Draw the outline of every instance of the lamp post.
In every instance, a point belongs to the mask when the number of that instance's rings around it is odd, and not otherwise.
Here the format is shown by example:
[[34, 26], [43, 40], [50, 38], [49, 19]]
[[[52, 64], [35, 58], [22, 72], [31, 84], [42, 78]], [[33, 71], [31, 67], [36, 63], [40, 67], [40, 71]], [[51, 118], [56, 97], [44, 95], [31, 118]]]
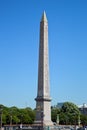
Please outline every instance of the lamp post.
[[41, 122], [42, 130], [43, 130], [43, 119], [44, 115], [42, 110], [41, 113], [41, 120], [42, 124]]
[[0, 130], [2, 130], [2, 110], [3, 110], [1, 106], [0, 108]]
[[12, 130], [12, 114], [10, 117], [10, 130]]
[[80, 115], [78, 115], [78, 125], [80, 128], [80, 123], [81, 123], [80, 119]]
[[57, 114], [57, 118], [56, 122], [59, 126], [59, 114]]
[[10, 112], [10, 126], [12, 126], [12, 112]]
[[21, 120], [20, 129], [22, 129], [22, 127], [23, 119], [22, 121], [23, 115], [21, 115]]
[[10, 111], [10, 130], [12, 130], [12, 111]]

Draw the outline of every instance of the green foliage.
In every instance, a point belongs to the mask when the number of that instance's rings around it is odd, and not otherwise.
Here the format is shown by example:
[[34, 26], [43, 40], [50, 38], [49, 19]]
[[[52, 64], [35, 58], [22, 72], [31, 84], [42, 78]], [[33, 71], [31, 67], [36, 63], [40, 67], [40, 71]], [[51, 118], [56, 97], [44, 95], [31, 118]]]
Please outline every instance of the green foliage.
[[59, 109], [55, 107], [54, 106], [51, 110], [51, 117], [53, 122], [56, 122], [57, 118], [57, 114], [61, 113], [60, 112], [60, 109]]
[[15, 124], [21, 124], [19, 123], [28, 124], [32, 124], [33, 123], [35, 118], [35, 113], [33, 109], [32, 111], [32, 109], [28, 107], [23, 109], [20, 109], [14, 106], [9, 108], [2, 105], [0, 105], [0, 108], [2, 108], [2, 121], [4, 125], [7, 124], [12, 124], [10, 123]]
[[74, 104], [69, 102], [65, 102], [62, 107], [61, 112], [74, 114], [76, 115], [80, 113], [78, 107]]
[[87, 125], [87, 115], [81, 114], [81, 118], [80, 116], [81, 120], [81, 124], [84, 126]]
[[[62, 124], [71, 124], [73, 125], [78, 124], [78, 120], [80, 116], [81, 124], [83, 125], [87, 125], [87, 116], [80, 113], [80, 112], [77, 106], [74, 104], [70, 102], [65, 102], [62, 107], [61, 109], [60, 109], [56, 107], [52, 107], [51, 110], [52, 121], [55, 122], [56, 122], [57, 118], [57, 115], [59, 115], [59, 123]], [[10, 107], [8, 107], [1, 105], [0, 106], [0, 111], [2, 114], [2, 121], [3, 125], [12, 123], [13, 124], [21, 124], [19, 123], [26, 124], [32, 124], [34, 122], [35, 118], [35, 110], [33, 110], [29, 107], [21, 109], [18, 108], [14, 106], [9, 108]]]
[[[77, 124], [78, 123], [78, 116], [80, 115], [80, 112], [78, 108], [76, 105], [70, 102], [66, 102], [63, 105], [61, 109], [61, 115], [63, 113], [64, 114], [64, 117], [63, 120], [65, 124]], [[61, 117], [61, 116], [60, 116]], [[61, 118], [60, 119], [61, 119]]]
[[52, 110], [52, 121], [55, 122], [56, 122], [57, 114], [59, 114], [59, 120], [60, 124], [78, 124], [78, 117], [80, 116], [80, 112], [77, 106], [74, 104], [70, 102], [65, 102], [62, 107], [62, 108], [59, 109], [56, 107], [57, 108], [53, 107]]

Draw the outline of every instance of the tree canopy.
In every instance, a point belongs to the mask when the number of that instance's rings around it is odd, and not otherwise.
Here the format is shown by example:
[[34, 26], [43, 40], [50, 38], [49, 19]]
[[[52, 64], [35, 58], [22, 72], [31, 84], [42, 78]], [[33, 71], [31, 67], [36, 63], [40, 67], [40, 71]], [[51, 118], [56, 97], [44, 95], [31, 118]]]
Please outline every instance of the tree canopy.
[[53, 107], [52, 110], [52, 119], [55, 123], [57, 119], [57, 115], [59, 115], [59, 120], [60, 124], [77, 124], [78, 122], [79, 117], [81, 113], [80, 112], [77, 106], [74, 104], [70, 102], [65, 102], [61, 108]]
[[[52, 107], [51, 108], [51, 117], [53, 122], [54, 122], [58, 121], [56, 120], [59, 119], [59, 123], [61, 124], [65, 124], [69, 125], [70, 124], [74, 125], [79, 123], [80, 121], [82, 125], [87, 125], [87, 115], [85, 115], [81, 114], [77, 106], [73, 103], [69, 102], [65, 102], [61, 108], [56, 107], [58, 106]], [[26, 124], [32, 124], [34, 122], [35, 118], [35, 108], [33, 111], [33, 109], [29, 107], [25, 108], [18, 108], [14, 106], [12, 107], [7, 107], [3, 105], [0, 105], [0, 113], [2, 113], [2, 121], [3, 125], [6, 124], [21, 124], [19, 123]]]
[[35, 111], [30, 108], [31, 107], [23, 108], [18, 108], [14, 106], [9, 108], [10, 107], [8, 107], [1, 105], [0, 104], [0, 108], [2, 108], [2, 120], [3, 124], [11, 124], [9, 123], [16, 124], [21, 124], [19, 123], [28, 124], [32, 124], [34, 122], [35, 116]]

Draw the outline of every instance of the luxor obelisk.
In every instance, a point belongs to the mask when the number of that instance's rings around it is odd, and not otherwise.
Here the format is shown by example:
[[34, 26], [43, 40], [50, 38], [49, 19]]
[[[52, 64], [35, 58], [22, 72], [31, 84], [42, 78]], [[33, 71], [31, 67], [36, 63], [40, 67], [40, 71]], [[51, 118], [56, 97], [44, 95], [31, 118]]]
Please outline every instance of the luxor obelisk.
[[49, 63], [48, 48], [48, 23], [47, 18], [45, 12], [44, 12], [42, 16], [42, 18], [40, 24], [40, 38], [39, 53], [39, 59], [38, 74], [38, 87], [37, 96], [35, 100], [36, 100], [36, 118], [35, 123], [40, 124], [46, 125], [46, 126], [50, 125], [54, 125], [53, 124], [51, 120], [51, 103], [50, 92], [49, 77]]

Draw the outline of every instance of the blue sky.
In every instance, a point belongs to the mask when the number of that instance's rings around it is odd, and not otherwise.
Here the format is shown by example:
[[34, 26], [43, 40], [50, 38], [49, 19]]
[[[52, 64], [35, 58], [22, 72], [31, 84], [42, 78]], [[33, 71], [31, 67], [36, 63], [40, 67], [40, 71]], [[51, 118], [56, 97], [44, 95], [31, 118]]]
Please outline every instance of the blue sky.
[[39, 33], [39, 26], [42, 15], [45, 9], [47, 15], [49, 27], [49, 50], [50, 72], [50, 84], [52, 101], [52, 105], [56, 105], [58, 101], [59, 102], [69, 101], [76, 104], [80, 104], [87, 103], [87, 0], [30, 0], [0, 0], [0, 103], [7, 106], [11, 106], [24, 107], [29, 106], [35, 108], [36, 103], [34, 99], [37, 95], [37, 87], [38, 67]]

